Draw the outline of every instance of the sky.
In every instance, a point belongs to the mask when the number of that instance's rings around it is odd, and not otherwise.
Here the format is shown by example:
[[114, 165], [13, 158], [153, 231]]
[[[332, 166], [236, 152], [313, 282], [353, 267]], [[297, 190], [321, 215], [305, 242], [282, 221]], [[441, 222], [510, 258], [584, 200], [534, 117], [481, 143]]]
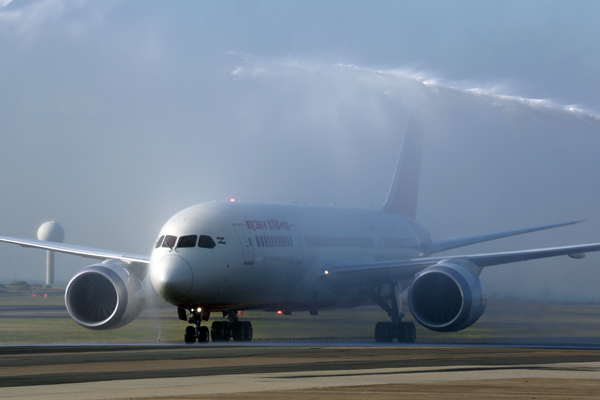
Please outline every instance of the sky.
[[[600, 156], [600, 25], [600, 3], [593, 1], [486, 1], [285, 1], [168, 1], [0, 0], [0, 235], [33, 238], [42, 222], [56, 220], [64, 226], [66, 243], [148, 255], [162, 225], [177, 211], [200, 202], [233, 198], [245, 201], [326, 204], [380, 208], [385, 200], [409, 116], [423, 120], [426, 131], [417, 219], [437, 238], [477, 234], [582, 219], [586, 222], [573, 226], [483, 244], [453, 251], [458, 254], [600, 242]], [[600, 255], [590, 254], [585, 260], [553, 259], [489, 268], [481, 275], [490, 295], [597, 301]], [[0, 244], [0, 280], [44, 279], [44, 252]], [[86, 259], [57, 254], [56, 280], [65, 281], [90, 262]]]

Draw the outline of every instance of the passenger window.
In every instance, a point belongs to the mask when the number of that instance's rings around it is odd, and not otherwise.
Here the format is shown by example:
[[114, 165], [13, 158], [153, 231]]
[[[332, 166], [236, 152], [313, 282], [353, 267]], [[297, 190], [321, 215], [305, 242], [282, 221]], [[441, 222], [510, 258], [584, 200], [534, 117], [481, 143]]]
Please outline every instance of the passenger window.
[[164, 238], [164, 234], [163, 236], [160, 236], [157, 241], [155, 245], [155, 248], [159, 248], [161, 245]]
[[166, 235], [162, 244], [162, 247], [170, 248], [173, 249], [176, 243], [177, 237], [175, 236], [170, 235]]
[[198, 247], [205, 248], [214, 248], [216, 245], [214, 241], [210, 236], [204, 235], [200, 235], [198, 243]]
[[177, 248], [181, 248], [196, 247], [197, 235], [186, 235], [188, 236], [183, 236], [179, 238], [177, 246]]

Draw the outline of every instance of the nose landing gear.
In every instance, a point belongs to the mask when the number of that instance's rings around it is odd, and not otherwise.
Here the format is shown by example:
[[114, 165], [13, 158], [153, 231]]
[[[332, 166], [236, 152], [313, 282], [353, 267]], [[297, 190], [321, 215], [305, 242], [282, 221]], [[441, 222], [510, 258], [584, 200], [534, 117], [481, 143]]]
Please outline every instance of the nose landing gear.
[[178, 308], [178, 315], [180, 319], [194, 324], [194, 326], [188, 326], [185, 331], [184, 340], [186, 344], [194, 344], [197, 339], [199, 343], [207, 343], [209, 340], [209, 332], [207, 326], [201, 326], [201, 321], [206, 320], [207, 322], [210, 312], [209, 310], [192, 310], [188, 320], [186, 309]]
[[195, 343], [196, 339], [197, 339], [199, 343], [205, 343], [209, 341], [209, 332], [207, 327], [203, 326], [198, 327], [192, 326], [188, 326], [185, 331], [184, 340], [186, 344], [191, 344]]

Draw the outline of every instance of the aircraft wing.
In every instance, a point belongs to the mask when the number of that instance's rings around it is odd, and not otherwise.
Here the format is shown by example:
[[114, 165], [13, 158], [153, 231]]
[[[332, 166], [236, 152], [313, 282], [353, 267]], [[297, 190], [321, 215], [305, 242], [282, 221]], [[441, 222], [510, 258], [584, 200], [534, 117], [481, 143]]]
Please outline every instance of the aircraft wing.
[[101, 260], [112, 259], [122, 260], [122, 261], [146, 264], [150, 263], [150, 258], [148, 256], [123, 253], [86, 247], [61, 243], [51, 242], [29, 239], [16, 238], [4, 236], [0, 236], [0, 242], [4, 242], [8, 243], [17, 244], [23, 247], [30, 247], [44, 249]]
[[584, 253], [600, 251], [600, 243], [589, 244], [548, 248], [517, 251], [471, 255], [436, 257], [427, 257], [402, 260], [390, 260], [368, 263], [341, 265], [333, 265], [325, 267], [321, 272], [321, 277], [336, 287], [346, 289], [361, 288], [409, 279], [422, 270], [443, 260], [457, 260], [468, 261], [481, 268], [510, 263], [565, 255], [569, 255], [575, 258], [583, 258]]
[[559, 227], [580, 223], [585, 220], [579, 220], [564, 223], [560, 223], [535, 227], [522, 229], [499, 232], [487, 234], [472, 236], [435, 240], [427, 248], [427, 253], [430, 254], [436, 253], [460, 247], [512, 236]]

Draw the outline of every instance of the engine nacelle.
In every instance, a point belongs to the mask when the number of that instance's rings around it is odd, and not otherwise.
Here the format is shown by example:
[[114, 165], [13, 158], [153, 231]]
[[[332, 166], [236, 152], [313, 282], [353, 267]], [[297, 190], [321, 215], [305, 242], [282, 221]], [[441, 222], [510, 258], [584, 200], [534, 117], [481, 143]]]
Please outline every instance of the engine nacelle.
[[104, 330], [117, 328], [132, 322], [141, 312], [145, 304], [142, 282], [122, 266], [122, 262], [114, 260], [107, 260], [102, 263], [89, 266], [83, 269], [72, 278], [67, 286], [65, 294], [65, 301], [67, 310], [71, 316], [77, 323], [86, 328], [96, 330]]
[[467, 328], [476, 322], [484, 312], [487, 303], [487, 299], [484, 287], [477, 275], [472, 272], [467, 268], [477, 269], [473, 264], [456, 260], [448, 260], [429, 267], [422, 271], [411, 284], [408, 295], [408, 301], [411, 312], [416, 320], [425, 327], [431, 330], [442, 332], [454, 332]]

